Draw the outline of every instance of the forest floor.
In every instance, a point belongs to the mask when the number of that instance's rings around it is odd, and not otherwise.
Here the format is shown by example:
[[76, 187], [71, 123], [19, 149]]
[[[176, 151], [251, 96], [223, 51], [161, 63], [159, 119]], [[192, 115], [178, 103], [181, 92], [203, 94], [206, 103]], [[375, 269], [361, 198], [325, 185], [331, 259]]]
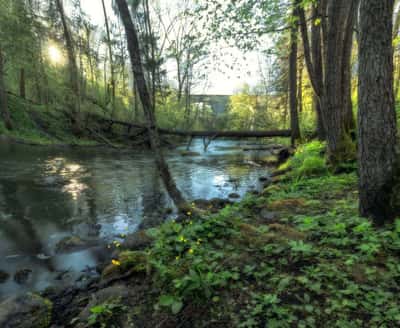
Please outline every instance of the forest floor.
[[157, 228], [138, 232], [134, 243], [112, 245], [114, 258], [103, 270], [101, 279], [82, 289], [71, 288], [62, 292], [45, 294], [52, 302], [52, 324], [56, 327], [279, 327], [398, 327], [400, 323], [400, 222], [377, 229], [368, 220], [358, 217], [358, 199], [356, 169], [351, 165], [343, 169], [344, 173], [334, 175], [329, 172], [323, 158], [324, 145], [314, 142], [301, 147], [283, 168], [289, 172], [274, 179], [260, 195], [249, 195], [243, 200], [214, 214], [204, 212], [199, 216], [190, 218], [183, 222], [170, 221]]
[[[8, 141], [13, 142], [37, 146], [78, 146], [91, 147], [104, 146], [117, 148], [125, 144], [119, 140], [115, 142], [109, 142], [102, 133], [97, 133], [99, 127], [97, 122], [87, 120], [87, 115], [82, 114], [83, 120], [82, 125], [83, 127], [79, 137], [73, 132], [70, 118], [63, 108], [54, 108], [50, 106], [37, 105], [24, 100], [18, 97], [10, 96], [9, 102], [11, 117], [14, 126], [11, 132], [5, 128], [4, 123], [0, 120], [0, 137]], [[96, 115], [101, 115], [97, 111]]]

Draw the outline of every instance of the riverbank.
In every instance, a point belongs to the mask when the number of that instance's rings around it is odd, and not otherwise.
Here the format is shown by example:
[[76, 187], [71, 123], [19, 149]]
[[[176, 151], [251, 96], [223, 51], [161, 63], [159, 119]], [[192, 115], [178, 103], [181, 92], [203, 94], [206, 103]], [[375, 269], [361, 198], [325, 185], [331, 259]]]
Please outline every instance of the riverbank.
[[[357, 217], [357, 178], [353, 167], [347, 167], [344, 173], [336, 175], [330, 174], [321, 156], [324, 147], [317, 142], [300, 148], [292, 159], [282, 168], [286, 174], [273, 178], [273, 182], [259, 195], [249, 195], [242, 201], [215, 214], [206, 214], [181, 222], [168, 222], [157, 228], [139, 232], [132, 243], [112, 246], [113, 260], [103, 269], [101, 278], [62, 291], [50, 290], [42, 295], [36, 306], [42, 326], [65, 327], [258, 327], [270, 326], [277, 327], [319, 327], [323, 321], [325, 327], [394, 327], [400, 324], [399, 280], [400, 276], [400, 233], [399, 222], [376, 230], [368, 220]], [[25, 318], [32, 322], [32, 313], [25, 307]]]

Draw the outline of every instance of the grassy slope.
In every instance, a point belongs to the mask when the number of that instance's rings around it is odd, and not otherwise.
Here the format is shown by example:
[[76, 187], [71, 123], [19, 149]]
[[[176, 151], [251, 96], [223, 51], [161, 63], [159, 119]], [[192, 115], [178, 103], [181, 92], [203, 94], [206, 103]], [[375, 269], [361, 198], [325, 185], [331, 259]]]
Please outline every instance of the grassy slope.
[[97, 143], [87, 138], [76, 138], [70, 130], [70, 123], [66, 116], [63, 114], [61, 109], [55, 108], [48, 108], [31, 104], [17, 97], [9, 96], [10, 114], [15, 128], [11, 131], [6, 130], [3, 123], [0, 119], [0, 134], [21, 142], [40, 145], [53, 145], [57, 144], [76, 145], [93, 145]]
[[[195, 218], [185, 223], [170, 222], [149, 232], [155, 239], [154, 245], [145, 251], [129, 251], [121, 253], [119, 260], [107, 268], [107, 275], [120, 274], [133, 269], [137, 276], [128, 283], [133, 289], [142, 284], [147, 284], [147, 301], [137, 304], [124, 304], [131, 309], [123, 320], [142, 322], [142, 327], [149, 327], [162, 321], [161, 327], [335, 327], [397, 327], [400, 323], [399, 279], [400, 275], [400, 221], [379, 230], [375, 229], [370, 222], [357, 216], [357, 192], [355, 171], [339, 175], [330, 175], [320, 154], [324, 147], [316, 142], [301, 148], [287, 166], [292, 168], [291, 173], [265, 190], [261, 196], [249, 196], [240, 203], [217, 214]], [[99, 315], [91, 318], [98, 322], [117, 322], [121, 315], [111, 311], [108, 316]], [[275, 219], [269, 221], [262, 218], [262, 211], [274, 212]]]

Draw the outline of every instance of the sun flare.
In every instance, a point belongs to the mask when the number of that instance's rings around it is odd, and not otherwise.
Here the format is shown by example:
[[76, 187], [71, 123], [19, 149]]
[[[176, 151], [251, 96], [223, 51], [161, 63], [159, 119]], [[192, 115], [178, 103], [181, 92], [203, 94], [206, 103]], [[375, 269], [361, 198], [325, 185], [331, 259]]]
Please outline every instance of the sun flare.
[[50, 45], [48, 48], [48, 55], [51, 62], [55, 64], [59, 64], [63, 61], [63, 57], [62, 53], [58, 47], [54, 45]]

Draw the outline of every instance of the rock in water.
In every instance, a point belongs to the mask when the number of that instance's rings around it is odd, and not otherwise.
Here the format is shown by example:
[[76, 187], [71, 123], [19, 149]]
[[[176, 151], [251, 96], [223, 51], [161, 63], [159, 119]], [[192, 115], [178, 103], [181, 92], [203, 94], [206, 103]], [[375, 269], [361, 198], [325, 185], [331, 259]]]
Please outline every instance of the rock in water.
[[232, 193], [227, 196], [230, 198], [235, 199], [239, 199], [240, 197], [240, 195], [236, 193]]
[[7, 272], [3, 271], [0, 270], [0, 284], [4, 283], [8, 280], [10, 275]]
[[181, 156], [185, 157], [194, 156], [194, 157], [202, 155], [200, 153], [191, 151], [182, 151], [181, 154]]
[[49, 327], [51, 319], [52, 303], [48, 300], [41, 297], [35, 294], [29, 293], [25, 295], [14, 296], [0, 303], [0, 327], [5, 328], [44, 328]]
[[70, 236], [64, 238], [58, 242], [55, 248], [55, 250], [57, 254], [70, 253], [78, 251], [89, 248], [95, 246], [99, 242], [95, 240], [84, 240], [77, 236]]
[[28, 281], [32, 273], [32, 270], [28, 269], [24, 269], [17, 271], [14, 276], [14, 281], [19, 284], [26, 284]]

